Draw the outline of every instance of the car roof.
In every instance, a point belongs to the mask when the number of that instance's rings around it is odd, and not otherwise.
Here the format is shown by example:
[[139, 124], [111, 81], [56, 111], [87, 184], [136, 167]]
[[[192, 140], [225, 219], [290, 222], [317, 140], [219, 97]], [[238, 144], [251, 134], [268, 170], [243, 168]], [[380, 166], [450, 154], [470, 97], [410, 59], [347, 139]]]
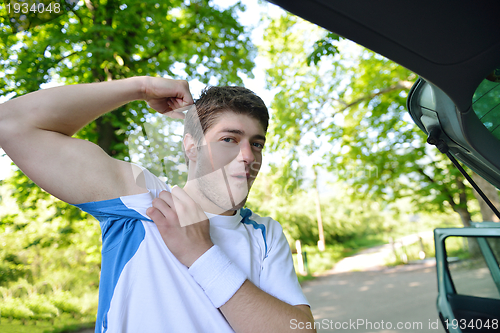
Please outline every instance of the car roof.
[[[429, 135], [433, 128], [439, 127], [439, 140], [444, 141], [453, 155], [500, 189], [500, 92], [500, 5], [500, 1], [470, 0], [455, 1], [433, 0], [408, 1], [392, 0], [269, 0], [273, 3], [294, 14], [370, 49], [394, 61], [416, 73], [421, 77], [411, 90], [408, 100], [408, 109], [416, 124]], [[498, 80], [493, 87], [485, 78], [494, 72]]]

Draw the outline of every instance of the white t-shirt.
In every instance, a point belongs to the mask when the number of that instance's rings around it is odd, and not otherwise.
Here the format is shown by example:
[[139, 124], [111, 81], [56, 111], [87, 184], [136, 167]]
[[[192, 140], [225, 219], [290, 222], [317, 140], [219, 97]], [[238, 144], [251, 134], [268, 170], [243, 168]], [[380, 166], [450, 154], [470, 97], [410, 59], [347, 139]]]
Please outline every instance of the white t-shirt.
[[[148, 171], [144, 170], [148, 193], [122, 197], [115, 199], [75, 205], [100, 220], [103, 243], [98, 312], [95, 332], [126, 333], [185, 332], [234, 332], [227, 321], [188, 272], [188, 268], [179, 262], [166, 246], [155, 224], [146, 215], [146, 209], [152, 206], [152, 201], [163, 190], [170, 191], [170, 187]], [[267, 217], [261, 217], [242, 207], [234, 216], [209, 215], [211, 239], [247, 276], [250, 281], [265, 292], [291, 305], [309, 304], [303, 294], [295, 273], [290, 249], [279, 223]]]

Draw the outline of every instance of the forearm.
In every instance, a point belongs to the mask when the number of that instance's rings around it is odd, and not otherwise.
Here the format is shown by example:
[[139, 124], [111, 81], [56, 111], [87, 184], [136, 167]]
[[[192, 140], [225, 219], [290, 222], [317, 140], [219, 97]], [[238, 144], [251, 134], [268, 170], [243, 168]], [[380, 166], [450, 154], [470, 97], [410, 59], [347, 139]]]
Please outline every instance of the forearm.
[[107, 82], [64, 86], [40, 90], [12, 100], [0, 105], [0, 128], [9, 128], [21, 126], [30, 129], [39, 129], [57, 132], [71, 136], [84, 126], [101, 115], [134, 100], [142, 98], [143, 83], [144, 79], [139, 77]]
[[[294, 332], [293, 322], [304, 323], [305, 327], [314, 327], [305, 323], [313, 321], [310, 309], [307, 305], [292, 306], [270, 295], [254, 285], [247, 279], [246, 275], [237, 265], [232, 262], [218, 246], [214, 245], [189, 266], [189, 272], [194, 279], [202, 288], [215, 307], [219, 308], [236, 333], [257, 332]], [[161, 220], [156, 214], [150, 214], [155, 222], [160, 225], [159, 230], [165, 234]], [[302, 332], [315, 332], [312, 328]], [[277, 280], [281, 276], [275, 276]]]
[[[313, 324], [309, 327], [314, 327], [313, 322], [313, 318], [305, 312], [298, 308], [290, 305], [266, 293], [247, 280], [235, 294], [231, 297], [227, 303], [219, 308], [236, 333], [257, 332], [296, 332], [291, 323], [304, 323], [304, 327], [308, 327], [305, 323], [310, 322]], [[306, 329], [298, 331], [307, 332], [315, 332], [315, 329]]]

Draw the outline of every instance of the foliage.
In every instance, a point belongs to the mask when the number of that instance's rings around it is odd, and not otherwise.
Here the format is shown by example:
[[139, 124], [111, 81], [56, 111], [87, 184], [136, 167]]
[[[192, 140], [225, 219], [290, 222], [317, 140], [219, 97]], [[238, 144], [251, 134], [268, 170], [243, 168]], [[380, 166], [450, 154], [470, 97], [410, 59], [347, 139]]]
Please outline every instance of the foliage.
[[451, 163], [434, 149], [426, 146], [424, 133], [415, 126], [405, 109], [407, 93], [416, 77], [412, 72], [368, 50], [353, 45], [313, 25], [287, 14], [269, 21], [263, 44], [259, 48], [272, 65], [266, 69], [268, 85], [278, 88], [272, 104], [273, 120], [271, 127], [270, 152], [293, 151], [301, 168], [312, 163], [323, 166], [348, 187], [346, 192], [354, 200], [377, 202], [383, 206], [405, 197], [412, 197], [416, 212], [443, 212], [452, 209], [460, 215], [465, 225], [471, 217], [470, 200], [474, 198], [471, 189]]
[[315, 42], [313, 46], [313, 51], [307, 58], [307, 65], [311, 65], [313, 62], [316, 66], [324, 56], [330, 55], [334, 55], [339, 52], [338, 48], [333, 41], [339, 41], [341, 37], [331, 32], [328, 32], [325, 37]]
[[[299, 238], [303, 244], [315, 245], [319, 236], [318, 232], [315, 201], [312, 190], [303, 190], [295, 189], [295, 192], [284, 192], [282, 186], [275, 180], [281, 176], [271, 172], [259, 176], [253, 186], [247, 204], [250, 209], [261, 216], [270, 216], [282, 224], [285, 234], [291, 243]], [[320, 200], [322, 209], [324, 234], [326, 243], [331, 244], [344, 243], [357, 238], [362, 238], [372, 234], [383, 233], [392, 230], [397, 222], [393, 218], [393, 213], [389, 207], [385, 210], [381, 209], [380, 203], [374, 202], [369, 202], [361, 200], [353, 201], [348, 197], [340, 195], [331, 194], [322, 196]], [[331, 192], [342, 193], [342, 191], [335, 190]]]
[[[333, 245], [328, 245], [325, 247], [325, 251], [321, 252], [318, 250], [317, 246], [305, 245], [302, 248], [304, 259], [304, 265], [305, 263], [305, 257], [307, 257], [307, 269], [309, 274], [314, 275], [323, 273], [328, 270], [332, 269], [335, 263], [336, 263], [345, 257], [344, 245], [340, 244], [335, 244]], [[295, 267], [297, 267], [297, 254], [293, 254], [293, 256]]]
[[93, 218], [83, 218], [79, 221], [75, 221], [72, 226], [80, 232], [64, 234], [64, 228], [67, 224], [63, 217], [52, 218], [55, 208], [49, 203], [39, 203], [52, 208], [38, 211], [35, 217], [32, 211], [19, 209], [13, 198], [5, 193], [8, 189], [4, 185], [1, 189], [3, 199], [2, 206], [18, 217], [5, 227], [0, 236], [0, 243], [4, 245], [0, 250], [1, 268], [7, 267], [10, 274], [1, 274], [0, 295], [0, 316], [9, 320], [19, 319], [24, 323], [39, 321], [58, 322], [63, 315], [78, 319], [94, 315], [97, 307], [97, 290], [100, 268], [100, 254], [99, 227]]
[[11, 321], [3, 319], [0, 325], [0, 331], [3, 333], [57, 333], [80, 332], [82, 329], [94, 327], [95, 319], [91, 317], [88, 317], [80, 319], [75, 319], [64, 314], [54, 319], [54, 323], [47, 321], [23, 321], [14, 319]]
[[[313, 277], [323, 273], [333, 268], [336, 263], [346, 256], [342, 244], [335, 244], [333, 245], [327, 245], [324, 252], [320, 252], [316, 246], [304, 245], [302, 248], [304, 263], [307, 275], [302, 275], [298, 274], [299, 283], [313, 279]], [[297, 253], [292, 254], [295, 269], [298, 273], [298, 268]], [[307, 266], [305, 262], [307, 259]]]

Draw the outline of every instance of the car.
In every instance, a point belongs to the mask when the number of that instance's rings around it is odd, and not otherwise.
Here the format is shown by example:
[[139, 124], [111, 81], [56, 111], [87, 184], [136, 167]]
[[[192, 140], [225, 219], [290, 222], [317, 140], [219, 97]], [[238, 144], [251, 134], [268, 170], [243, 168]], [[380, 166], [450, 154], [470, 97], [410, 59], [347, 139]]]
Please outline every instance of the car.
[[[459, 166], [455, 159], [459, 160], [496, 187], [500, 188], [500, 22], [500, 2], [482, 0], [453, 2], [441, 0], [402, 1], [392, 0], [371, 1], [367, 0], [348, 1], [342, 0], [269, 0], [273, 3], [294, 14], [372, 50], [394, 61], [418, 74], [419, 78], [411, 89], [407, 102], [408, 110], [416, 124], [428, 135], [428, 143], [435, 145]], [[445, 330], [455, 333], [466, 332], [499, 331], [500, 317], [500, 282], [498, 246], [500, 239], [499, 223], [472, 224], [469, 228], [435, 229], [435, 243], [438, 285], [438, 311]], [[457, 289], [457, 283], [466, 266], [466, 273], [490, 276], [491, 293], [467, 294], [473, 286], [469, 284], [462, 293], [462, 287]], [[456, 250], [456, 237], [466, 238], [469, 245], [458, 248], [461, 256], [453, 257], [448, 251]]]

